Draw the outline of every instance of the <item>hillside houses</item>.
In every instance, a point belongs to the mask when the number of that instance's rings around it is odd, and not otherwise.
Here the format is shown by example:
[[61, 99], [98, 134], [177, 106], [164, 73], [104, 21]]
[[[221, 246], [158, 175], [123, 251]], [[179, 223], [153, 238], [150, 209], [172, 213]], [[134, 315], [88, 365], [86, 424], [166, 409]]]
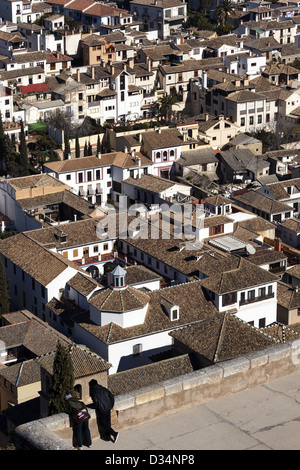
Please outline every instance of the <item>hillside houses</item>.
[[[0, 154], [0, 255], [7, 280], [11, 311], [3, 314], [0, 339], [7, 338], [6, 361], [0, 369], [0, 402], [3, 409], [37, 399], [41, 390], [40, 413], [46, 415], [53, 369], [54, 337], [66, 344], [75, 362], [80, 355], [84, 369], [76, 368], [76, 389], [82, 399], [88, 399], [88, 377], [96, 376], [118, 394], [204, 367], [275, 345], [279, 340], [266, 332], [280, 324], [291, 325], [297, 321], [299, 302], [300, 191], [299, 176], [300, 71], [297, 63], [299, 38], [297, 5], [293, 6], [294, 15], [285, 16], [286, 8], [266, 2], [250, 2], [245, 9], [237, 2], [234, 24], [228, 34], [189, 28], [187, 3], [180, 0], [132, 0], [126, 10], [110, 2], [67, 0], [34, 1], [0, 0], [0, 107], [3, 131], [14, 145], [10, 158], [19, 158], [22, 119], [27, 145], [29, 169], [25, 176], [8, 175]], [[33, 392], [24, 396], [27, 385]]]

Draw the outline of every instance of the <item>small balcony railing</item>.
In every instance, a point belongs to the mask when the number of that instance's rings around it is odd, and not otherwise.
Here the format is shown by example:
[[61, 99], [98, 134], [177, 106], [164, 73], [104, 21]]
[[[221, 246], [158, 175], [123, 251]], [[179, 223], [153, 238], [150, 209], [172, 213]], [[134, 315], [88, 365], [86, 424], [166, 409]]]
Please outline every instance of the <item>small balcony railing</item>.
[[264, 296], [257, 296], [253, 298], [249, 299], [240, 300], [240, 305], [245, 305], [261, 301], [268, 299], [274, 298], [274, 291], [273, 293], [262, 295]]

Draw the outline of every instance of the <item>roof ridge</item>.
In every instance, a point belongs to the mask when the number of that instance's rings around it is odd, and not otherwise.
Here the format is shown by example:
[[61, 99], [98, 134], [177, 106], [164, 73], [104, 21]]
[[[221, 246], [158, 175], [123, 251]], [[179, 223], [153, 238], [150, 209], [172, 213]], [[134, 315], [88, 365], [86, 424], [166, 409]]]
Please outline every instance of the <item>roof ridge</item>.
[[218, 354], [220, 349], [221, 343], [222, 345], [222, 340], [224, 328], [227, 312], [225, 312], [224, 311], [223, 316], [222, 322], [218, 337], [217, 344], [214, 355], [213, 360], [214, 364], [218, 359]]

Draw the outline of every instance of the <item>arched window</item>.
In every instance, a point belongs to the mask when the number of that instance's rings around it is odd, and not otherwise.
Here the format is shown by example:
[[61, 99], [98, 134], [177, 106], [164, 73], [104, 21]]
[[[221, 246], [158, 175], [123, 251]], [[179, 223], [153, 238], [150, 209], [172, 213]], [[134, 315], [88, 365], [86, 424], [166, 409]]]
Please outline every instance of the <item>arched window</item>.
[[175, 154], [174, 150], [171, 150], [170, 152], [170, 156], [173, 157]]
[[80, 400], [81, 398], [82, 400], [82, 388], [81, 384], [76, 384], [78, 385], [75, 385], [74, 389], [76, 393]]
[[163, 153], [163, 160], [166, 161], [168, 157], [168, 153], [169, 152], [165, 151]]
[[156, 155], [156, 159], [159, 159], [161, 157], [161, 153], [159, 152], [157, 152]]

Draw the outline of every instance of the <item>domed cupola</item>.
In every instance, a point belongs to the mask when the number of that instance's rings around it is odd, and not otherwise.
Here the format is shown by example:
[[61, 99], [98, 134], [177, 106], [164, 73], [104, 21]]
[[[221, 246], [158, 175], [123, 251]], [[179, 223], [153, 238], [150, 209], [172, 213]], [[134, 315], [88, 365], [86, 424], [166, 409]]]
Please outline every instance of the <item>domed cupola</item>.
[[119, 264], [113, 271], [108, 274], [108, 283], [111, 288], [116, 289], [122, 289], [127, 288], [126, 279], [126, 272]]

